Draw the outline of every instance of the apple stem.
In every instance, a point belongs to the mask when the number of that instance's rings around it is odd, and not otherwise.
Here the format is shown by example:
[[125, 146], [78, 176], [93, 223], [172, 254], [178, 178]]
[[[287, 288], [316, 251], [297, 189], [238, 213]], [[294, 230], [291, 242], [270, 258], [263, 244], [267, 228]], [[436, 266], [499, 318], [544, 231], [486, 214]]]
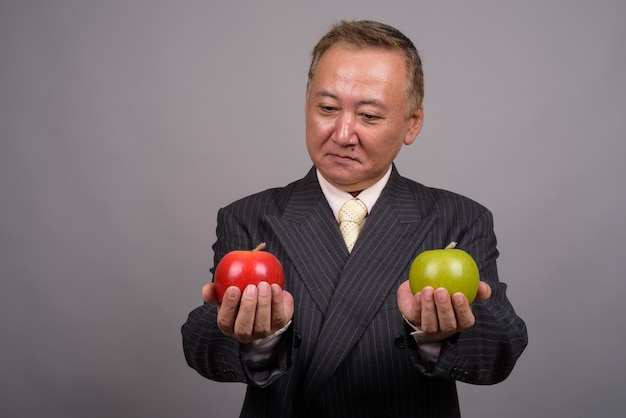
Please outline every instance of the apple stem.
[[449, 243], [444, 249], [454, 249], [456, 247], [457, 243], [457, 242], [452, 241], [454, 242]]
[[263, 242], [261, 243], [257, 246], [257, 247], [252, 250], [254, 251], [260, 251], [266, 248], [266, 244], [267, 243]]

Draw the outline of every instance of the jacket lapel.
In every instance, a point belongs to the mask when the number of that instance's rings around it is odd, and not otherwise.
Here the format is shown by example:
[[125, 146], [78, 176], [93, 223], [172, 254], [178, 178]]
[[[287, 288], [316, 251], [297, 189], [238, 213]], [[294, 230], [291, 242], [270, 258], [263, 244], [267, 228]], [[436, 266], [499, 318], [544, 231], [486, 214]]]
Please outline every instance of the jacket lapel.
[[340, 278], [329, 303], [326, 318], [317, 342], [315, 351], [311, 360], [304, 392], [307, 399], [312, 399], [318, 391], [341, 363], [359, 340], [388, 295], [399, 282], [406, 280], [403, 275], [416, 255], [420, 244], [434, 224], [435, 217], [428, 209], [427, 195], [416, 199], [415, 190], [399, 176], [394, 167], [393, 172], [388, 184], [372, 210], [352, 252], [340, 274]]
[[326, 312], [334, 292], [337, 279], [340, 275], [348, 254], [339, 231], [335, 217], [322, 192], [316, 177], [315, 170], [313, 168], [298, 186], [294, 188], [282, 216], [272, 216], [267, 218], [268, 223], [280, 241], [311, 296], [321, 312]]

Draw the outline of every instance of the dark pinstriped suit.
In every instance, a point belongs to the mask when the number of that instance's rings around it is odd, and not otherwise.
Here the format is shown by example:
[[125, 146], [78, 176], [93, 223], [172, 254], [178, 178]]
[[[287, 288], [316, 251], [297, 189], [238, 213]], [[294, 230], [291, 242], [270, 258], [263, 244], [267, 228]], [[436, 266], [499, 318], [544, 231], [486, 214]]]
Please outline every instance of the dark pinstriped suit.
[[[268, 190], [240, 200], [221, 210], [218, 215], [217, 241], [214, 247], [216, 262], [230, 250], [255, 247], [259, 242], [267, 242], [268, 250], [281, 260], [286, 273], [285, 286], [294, 296], [295, 310], [292, 327], [282, 336], [279, 359], [272, 372], [248, 370], [242, 365], [238, 342], [221, 334], [216, 325], [216, 307], [210, 304], [192, 311], [182, 329], [185, 356], [189, 364], [202, 375], [213, 380], [248, 382], [248, 388], [241, 417], [265, 417], [453, 417], [459, 415], [455, 380], [479, 384], [493, 384], [507, 377], [527, 343], [526, 325], [515, 313], [505, 294], [506, 285], [499, 282], [496, 267], [497, 250], [490, 212], [475, 202], [456, 194], [426, 187], [400, 176], [394, 167], [389, 181], [370, 214], [352, 253], [348, 253], [331, 210], [322, 193], [313, 169], [302, 179], [282, 188]], [[474, 304], [476, 325], [445, 342], [438, 361], [434, 364], [422, 358], [397, 307], [396, 289], [407, 278], [410, 265], [416, 254], [428, 249], [442, 248], [452, 241], [458, 241], [458, 247], [467, 251], [475, 258], [481, 271], [481, 279], [491, 285], [494, 294], [488, 301]]]

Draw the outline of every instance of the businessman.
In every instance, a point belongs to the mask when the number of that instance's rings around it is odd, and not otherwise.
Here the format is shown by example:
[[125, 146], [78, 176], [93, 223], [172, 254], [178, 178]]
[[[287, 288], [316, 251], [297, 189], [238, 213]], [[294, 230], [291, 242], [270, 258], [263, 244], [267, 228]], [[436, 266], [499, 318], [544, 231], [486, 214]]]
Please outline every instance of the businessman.
[[[313, 49], [306, 93], [306, 144], [313, 166], [301, 180], [238, 200], [218, 212], [217, 240], [213, 247], [215, 267], [224, 255], [232, 250], [251, 249], [261, 243], [282, 262], [285, 274], [285, 289], [264, 282], [242, 290], [230, 286], [219, 304], [212, 282], [202, 288], [204, 304], [191, 312], [182, 329], [184, 353], [188, 364], [210, 380], [248, 383], [241, 417], [458, 417], [460, 413], [455, 381], [477, 384], [494, 384], [507, 378], [528, 342], [526, 328], [506, 297], [506, 285], [499, 281], [496, 264], [498, 254], [491, 213], [480, 204], [452, 192], [431, 188], [401, 176], [393, 161], [403, 146], [412, 144], [422, 128], [424, 86], [421, 61], [413, 43], [397, 29], [374, 21], [342, 22], [332, 27]], [[454, 241], [478, 262], [481, 279], [476, 300], [470, 305], [463, 293], [449, 294], [446, 289], [425, 288], [413, 295], [407, 283], [410, 264], [420, 252], [444, 247]]]

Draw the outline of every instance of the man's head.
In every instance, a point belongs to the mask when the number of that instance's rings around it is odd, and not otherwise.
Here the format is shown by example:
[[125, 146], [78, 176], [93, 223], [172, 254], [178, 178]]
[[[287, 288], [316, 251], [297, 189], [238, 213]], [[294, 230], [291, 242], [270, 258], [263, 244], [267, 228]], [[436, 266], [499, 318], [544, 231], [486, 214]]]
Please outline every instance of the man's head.
[[307, 90], [307, 97], [319, 62], [325, 52], [334, 45], [341, 44], [354, 49], [369, 48], [377, 48], [397, 51], [404, 55], [406, 62], [407, 75], [406, 84], [406, 95], [408, 104], [407, 117], [414, 113], [422, 104], [424, 93], [424, 79], [421, 60], [417, 50], [412, 41], [394, 27], [373, 21], [364, 20], [350, 22], [345, 20], [336, 25], [324, 36], [320, 40], [312, 51], [312, 58], [308, 73]]
[[315, 48], [308, 83], [305, 109], [307, 150], [317, 169], [325, 179], [340, 189], [354, 194], [372, 185], [384, 176], [403, 145], [411, 144], [421, 129], [423, 121], [421, 67], [417, 53], [412, 43], [398, 31], [387, 26], [372, 22], [347, 23], [343, 22], [328, 33]]

